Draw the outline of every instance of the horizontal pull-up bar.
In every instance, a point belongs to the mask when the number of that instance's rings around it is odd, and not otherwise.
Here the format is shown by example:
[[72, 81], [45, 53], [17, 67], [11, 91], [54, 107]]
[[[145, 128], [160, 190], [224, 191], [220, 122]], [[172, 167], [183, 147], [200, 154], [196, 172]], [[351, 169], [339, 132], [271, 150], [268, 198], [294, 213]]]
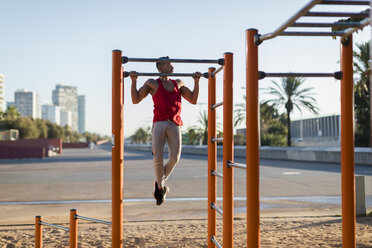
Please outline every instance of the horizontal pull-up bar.
[[230, 167], [234, 167], [242, 169], [246, 169], [247, 165], [246, 167], [246, 164], [236, 163], [229, 160], [228, 162], [227, 160], [227, 166]]
[[64, 227], [57, 225], [41, 221], [38, 223], [41, 225], [49, 226], [54, 228], [61, 229], [67, 231], [71, 230], [70, 229], [66, 227]]
[[212, 143], [217, 142], [222, 142], [223, 140], [223, 138], [218, 138], [212, 137], [211, 140]]
[[370, 5], [370, 1], [368, 0], [363, 1], [357, 0], [359, 1], [353, 0], [355, 1], [345, 0], [324, 0], [318, 4], [338, 5]]
[[183, 63], [216, 63], [220, 65], [224, 65], [224, 60], [223, 58], [215, 60], [207, 59], [177, 59], [167, 58], [169, 59], [163, 58], [130, 58], [123, 56], [122, 59], [122, 63], [124, 64], [128, 62], [163, 62], [168, 61], [166, 62]]
[[278, 36], [344, 36], [345, 34], [345, 32], [343, 31], [325, 32], [315, 32], [297, 31], [292, 31], [288, 32], [283, 32]]
[[211, 73], [213, 78], [214, 76], [215, 78], [215, 75], [223, 69], [223, 66], [221, 66], [221, 67]]
[[211, 173], [211, 175], [221, 178], [223, 178], [223, 174], [218, 172], [214, 170], [212, 170]]
[[342, 78], [342, 72], [340, 71], [332, 73], [266, 73], [262, 71], [259, 71], [259, 79], [262, 79], [266, 77], [333, 77], [336, 79], [341, 80]]
[[215, 244], [217, 248], [222, 248], [222, 247], [218, 242], [214, 236], [211, 236], [211, 241]]
[[111, 222], [110, 222], [102, 220], [91, 218], [83, 216], [77, 215], [75, 215], [76, 220], [77, 219], [81, 219], [89, 221], [94, 222], [105, 224], [110, 225], [113, 223]]
[[218, 106], [219, 107], [223, 105], [223, 102], [221, 102], [211, 105], [211, 110], [215, 110]]
[[321, 17], [346, 17], [359, 18], [368, 17], [370, 12], [364, 11], [359, 13], [349, 12], [309, 12], [304, 15], [304, 16]]
[[321, 2], [323, 0], [313, 0], [307, 4], [300, 10], [283, 24], [273, 32], [263, 35], [258, 36], [255, 41], [256, 45], [258, 45], [265, 40], [271, 39], [276, 37], [288, 27], [292, 25], [295, 21], [305, 14], [313, 7], [317, 4]]
[[341, 22], [325, 23], [307, 22], [296, 22], [292, 24], [291, 27], [352, 27], [361, 28], [362, 26], [363, 25], [359, 22]]
[[[165, 76], [182, 77], [191, 77], [195, 76], [195, 73], [148, 73], [136, 72], [138, 76]], [[208, 74], [207, 72], [202, 74], [203, 77], [208, 78], [209, 76], [209, 72]], [[130, 73], [126, 71], [123, 74], [124, 77], [128, 77]]]
[[370, 24], [370, 18], [366, 18], [364, 19], [360, 22], [361, 26], [362, 27], [352, 27], [347, 29], [343, 31], [344, 33], [343, 37], [344, 36], [348, 36], [359, 29]]
[[218, 207], [214, 202], [212, 202], [211, 207], [211, 208], [216, 210], [220, 215], [223, 215], [223, 210]]

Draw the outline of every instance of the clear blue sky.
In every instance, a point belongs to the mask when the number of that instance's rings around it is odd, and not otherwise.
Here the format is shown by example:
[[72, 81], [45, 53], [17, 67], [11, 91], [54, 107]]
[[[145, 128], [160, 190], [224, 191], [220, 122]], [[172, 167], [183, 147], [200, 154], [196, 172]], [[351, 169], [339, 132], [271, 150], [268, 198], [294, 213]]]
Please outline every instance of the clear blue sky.
[[[51, 102], [51, 93], [57, 83], [77, 86], [79, 94], [86, 94], [86, 130], [105, 134], [111, 134], [111, 50], [120, 49], [128, 57], [158, 57], [167, 55], [174, 58], [221, 58], [224, 52], [234, 52], [234, 103], [243, 102], [245, 79], [245, 29], [256, 28], [262, 34], [271, 32], [308, 2], [304, 0], [271, 0], [203, 1], [191, 0], [185, 1], [163, 0], [156, 1], [142, 0], [130, 1], [124, 0], [110, 1], [84, 0], [78, 1], [66, 0], [62, 1], [40, 0], [1, 0], [0, 28], [1, 32], [0, 47], [0, 73], [5, 75], [6, 101], [14, 101], [14, 90], [25, 88], [35, 91], [40, 95], [42, 103]], [[259, 48], [260, 69], [269, 72], [301, 71], [312, 72], [331, 72], [339, 70], [339, 41], [329, 37], [309, 38], [280, 37], [263, 43]], [[130, 80], [125, 80], [125, 136], [131, 135], [139, 126], [150, 126], [152, 122], [152, 102], [150, 96], [138, 105], [132, 105], [130, 97]], [[339, 82], [332, 79], [306, 79], [306, 86], [315, 88], [316, 96], [322, 115], [339, 113]], [[192, 105], [183, 100], [183, 117], [186, 128], [196, 123], [199, 110], [206, 110], [207, 94], [206, 79], [201, 79], [199, 105]], [[189, 65], [175, 64], [175, 72], [183, 72], [206, 71], [209, 65]], [[156, 72], [154, 64], [133, 63], [125, 65], [127, 70], [135, 70], [143, 72]], [[371, 28], [366, 28], [354, 37], [354, 41], [358, 42], [370, 40]], [[218, 100], [222, 100], [222, 80], [219, 76]], [[268, 87], [270, 80], [260, 80], [260, 87]], [[193, 87], [192, 79], [184, 79], [187, 86]], [[346, 10], [361, 10], [367, 7], [350, 8]], [[138, 86], [142, 85], [146, 78], [140, 78]], [[310, 117], [309, 113], [303, 112], [302, 117]], [[295, 112], [294, 117], [300, 118], [300, 114]]]

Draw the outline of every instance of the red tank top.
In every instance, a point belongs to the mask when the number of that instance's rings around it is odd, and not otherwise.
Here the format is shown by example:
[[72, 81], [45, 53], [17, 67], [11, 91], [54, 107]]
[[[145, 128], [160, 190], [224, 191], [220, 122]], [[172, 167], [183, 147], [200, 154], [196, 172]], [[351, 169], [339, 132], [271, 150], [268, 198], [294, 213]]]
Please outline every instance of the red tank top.
[[158, 88], [156, 92], [152, 97], [154, 104], [154, 112], [153, 110], [154, 115], [153, 122], [164, 121], [168, 119], [180, 126], [184, 125], [180, 116], [181, 110], [181, 94], [176, 81], [172, 80], [171, 81], [174, 85], [172, 93], [165, 89], [161, 80], [157, 78], [158, 84]]

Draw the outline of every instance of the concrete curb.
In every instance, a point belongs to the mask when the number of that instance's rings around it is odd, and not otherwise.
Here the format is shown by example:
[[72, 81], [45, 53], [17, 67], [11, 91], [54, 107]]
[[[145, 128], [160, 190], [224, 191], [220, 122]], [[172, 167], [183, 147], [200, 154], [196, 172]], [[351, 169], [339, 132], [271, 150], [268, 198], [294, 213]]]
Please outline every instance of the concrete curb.
[[[341, 163], [341, 151], [340, 147], [266, 147], [260, 147], [260, 159], [286, 160], [316, 162], [333, 163]], [[358, 148], [360, 147], [354, 149], [355, 159], [355, 164], [362, 165], [372, 165], [372, 148]], [[207, 155], [208, 146], [197, 146], [183, 145], [182, 152], [184, 154]], [[124, 149], [132, 150], [149, 151], [151, 152], [151, 145], [143, 145], [125, 144]], [[234, 146], [234, 157], [245, 157], [245, 146]], [[218, 156], [222, 156], [222, 146], [218, 146], [217, 151]], [[165, 151], [167, 151], [167, 147], [165, 147]]]

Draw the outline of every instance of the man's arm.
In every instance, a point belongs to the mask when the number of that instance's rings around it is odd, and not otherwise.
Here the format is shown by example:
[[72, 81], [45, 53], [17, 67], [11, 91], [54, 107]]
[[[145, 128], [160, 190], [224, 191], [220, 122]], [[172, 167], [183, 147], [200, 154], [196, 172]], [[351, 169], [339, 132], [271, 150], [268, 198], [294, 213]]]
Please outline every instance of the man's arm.
[[186, 87], [182, 81], [180, 81], [180, 91], [182, 96], [188, 101], [193, 104], [196, 104], [197, 102], [199, 91], [199, 81], [202, 74], [200, 72], [196, 72], [194, 76], [193, 75], [194, 83], [194, 87], [193, 91]]
[[136, 72], [133, 71], [129, 73], [132, 81], [131, 90], [132, 103], [135, 104], [137, 104], [138, 103], [150, 93], [151, 87], [148, 85], [148, 81], [146, 81], [144, 85], [138, 90], [137, 89], [136, 85], [138, 76]]

